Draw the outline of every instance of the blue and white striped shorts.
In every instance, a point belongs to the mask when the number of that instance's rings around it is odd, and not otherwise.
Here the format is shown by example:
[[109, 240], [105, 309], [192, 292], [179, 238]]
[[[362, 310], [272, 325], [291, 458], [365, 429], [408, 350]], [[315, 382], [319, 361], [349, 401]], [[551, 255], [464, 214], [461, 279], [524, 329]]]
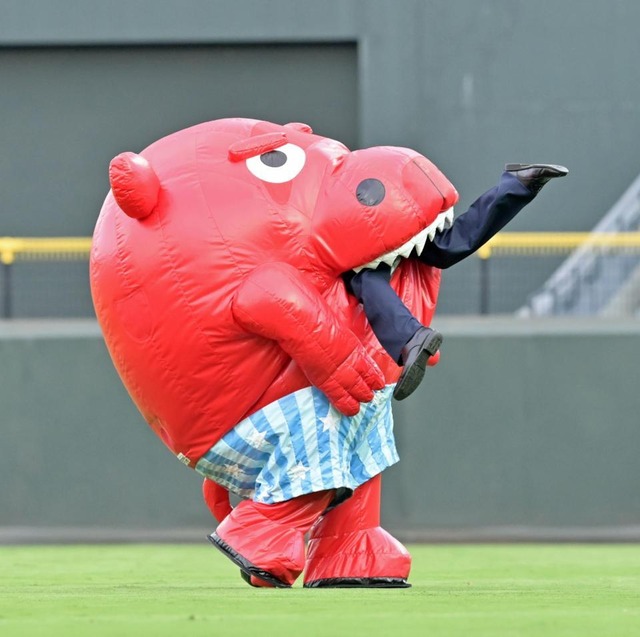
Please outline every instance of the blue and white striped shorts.
[[376, 393], [372, 402], [362, 405], [359, 413], [352, 417], [344, 416], [331, 405], [325, 395], [315, 387], [308, 387], [279, 399], [243, 420], [212, 447], [196, 464], [196, 471], [220, 484], [238, 496], [267, 504], [284, 501], [308, 493], [341, 488], [354, 489], [399, 460], [393, 434], [393, 420], [391, 408], [391, 393], [394, 386], [389, 386]]

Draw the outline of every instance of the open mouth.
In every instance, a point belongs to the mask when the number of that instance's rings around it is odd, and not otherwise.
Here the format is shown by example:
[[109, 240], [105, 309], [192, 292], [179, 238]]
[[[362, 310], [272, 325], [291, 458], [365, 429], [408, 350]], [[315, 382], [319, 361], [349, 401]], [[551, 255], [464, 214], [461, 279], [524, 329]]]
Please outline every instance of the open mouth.
[[384, 254], [370, 262], [353, 268], [356, 273], [364, 269], [375, 269], [382, 263], [389, 265], [393, 271], [397, 266], [402, 258], [408, 258], [413, 251], [419, 256], [422, 252], [427, 241], [432, 241], [437, 233], [452, 226], [454, 215], [453, 207], [444, 212], [440, 213], [436, 219], [426, 228], [398, 248], [394, 250]]

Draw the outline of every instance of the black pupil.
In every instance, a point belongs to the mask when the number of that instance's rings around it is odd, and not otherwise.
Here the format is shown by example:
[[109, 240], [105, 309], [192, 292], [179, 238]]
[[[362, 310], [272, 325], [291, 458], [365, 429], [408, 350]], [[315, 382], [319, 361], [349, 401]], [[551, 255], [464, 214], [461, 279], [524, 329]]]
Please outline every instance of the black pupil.
[[261, 162], [268, 166], [276, 168], [284, 165], [287, 161], [287, 157], [285, 153], [277, 150], [264, 153], [260, 156]]
[[366, 206], [375, 206], [382, 202], [385, 196], [385, 188], [380, 180], [373, 178], [362, 180], [357, 187], [356, 195], [359, 202]]

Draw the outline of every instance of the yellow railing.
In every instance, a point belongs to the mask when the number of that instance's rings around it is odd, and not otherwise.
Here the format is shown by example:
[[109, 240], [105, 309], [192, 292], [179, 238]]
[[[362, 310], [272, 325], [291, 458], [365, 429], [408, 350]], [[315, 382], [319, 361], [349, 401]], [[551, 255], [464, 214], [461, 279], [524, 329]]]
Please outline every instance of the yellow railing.
[[[477, 256], [484, 259], [502, 255], [542, 255], [553, 253], [569, 252], [581, 246], [588, 246], [596, 248], [640, 248], [640, 232], [612, 233], [568, 232], [530, 232], [516, 233], [504, 232], [495, 236], [484, 246], [478, 250]], [[17, 260], [67, 260], [88, 258], [91, 246], [91, 237], [18, 238], [14, 237], [0, 237], [0, 263], [10, 265]]]
[[477, 255], [482, 259], [488, 259], [496, 255], [543, 255], [553, 253], [567, 253], [579, 247], [608, 248], [616, 249], [627, 248], [633, 248], [640, 249], [640, 232], [610, 233], [570, 232], [536, 232], [510, 233], [504, 232], [495, 236], [485, 245], [478, 250]]
[[[479, 313], [489, 313], [490, 268], [489, 263], [492, 258], [503, 256], [538, 257], [567, 255], [576, 248], [587, 247], [600, 251], [625, 251], [640, 252], [640, 232], [616, 233], [578, 233], [570, 232], [510, 233], [504, 232], [497, 235], [477, 252], [480, 262], [479, 278], [480, 300]], [[0, 317], [8, 318], [12, 316], [12, 285], [11, 266], [17, 261], [59, 261], [88, 260], [91, 247], [91, 238], [85, 237], [20, 238], [16, 237], [0, 237]]]
[[88, 258], [91, 246], [91, 238], [83, 237], [26, 238], [6, 237], [0, 237], [0, 263], [7, 265], [13, 264], [17, 259], [32, 260], [63, 260], [84, 259]]

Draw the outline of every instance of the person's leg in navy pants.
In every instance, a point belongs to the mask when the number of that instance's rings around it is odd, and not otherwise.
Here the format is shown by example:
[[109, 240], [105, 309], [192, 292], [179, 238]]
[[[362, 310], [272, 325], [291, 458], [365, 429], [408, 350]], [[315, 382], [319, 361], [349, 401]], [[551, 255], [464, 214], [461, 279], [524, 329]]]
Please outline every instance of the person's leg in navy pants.
[[387, 264], [382, 264], [375, 270], [367, 269], [363, 270], [351, 278], [350, 285], [352, 292], [363, 305], [368, 320], [374, 333], [384, 348], [394, 361], [401, 365], [401, 351], [404, 346], [422, 325], [413, 315], [400, 299], [389, 284], [392, 269]]

